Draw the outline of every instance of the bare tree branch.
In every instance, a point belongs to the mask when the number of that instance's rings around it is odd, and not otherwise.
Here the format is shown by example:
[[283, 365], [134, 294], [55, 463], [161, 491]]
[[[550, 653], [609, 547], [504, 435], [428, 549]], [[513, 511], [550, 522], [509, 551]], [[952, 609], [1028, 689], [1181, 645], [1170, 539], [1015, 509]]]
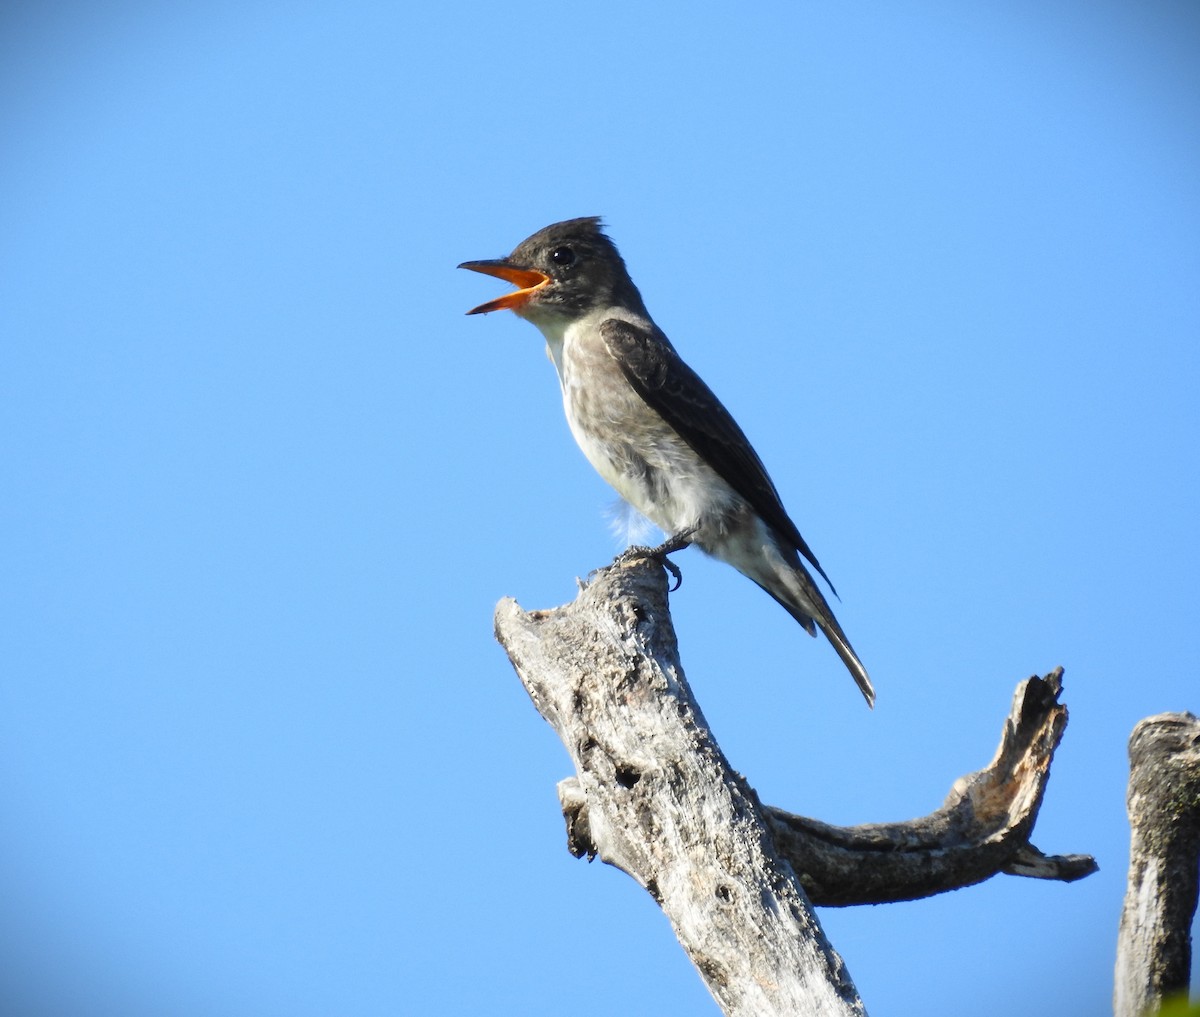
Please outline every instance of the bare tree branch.
[[539, 711], [559, 734], [577, 769], [577, 777], [559, 784], [572, 853], [596, 856], [630, 874], [654, 896], [673, 925], [676, 935], [725, 1014], [742, 1016], [797, 1015], [848, 1017], [865, 1013], [842, 962], [829, 945], [793, 871], [775, 852], [757, 796], [722, 756], [683, 680], [667, 606], [662, 568], [643, 560], [628, 560], [601, 572], [572, 605], [552, 611], [525, 613], [510, 599], [497, 606], [496, 631]]
[[1020, 684], [996, 757], [987, 768], [957, 781], [942, 809], [924, 819], [844, 829], [765, 807], [720, 751], [684, 679], [669, 613], [663, 570], [650, 560], [626, 556], [595, 575], [572, 604], [549, 611], [525, 612], [509, 599], [496, 607], [496, 631], [535, 705], [561, 738], [578, 772], [558, 785], [571, 852], [598, 857], [630, 874], [654, 896], [725, 1014], [862, 1014], [862, 1006], [844, 966], [822, 933], [808, 898], [827, 905], [909, 899], [975, 883], [999, 872], [1071, 880], [1096, 869], [1088, 856], [1046, 857], [1029, 843], [1053, 756], [1067, 719], [1060, 703], [1061, 671]]
[[1190, 713], [1167, 713], [1146, 718], [1136, 725], [1128, 743], [1131, 768], [1127, 803], [1132, 832], [1130, 866], [1125, 900], [1120, 922], [1114, 989], [1114, 1014], [1118, 1017], [1138, 1017], [1161, 1004], [1166, 996], [1187, 990], [1191, 963], [1190, 927], [1196, 910], [1200, 870], [1200, 720]]
[[1031, 677], [1018, 685], [996, 755], [987, 768], [956, 780], [942, 808], [925, 817], [904, 822], [841, 828], [769, 807], [768, 811], [777, 845], [797, 871], [815, 905], [836, 906], [916, 899], [980, 882], [1000, 872], [1068, 882], [1096, 872], [1096, 862], [1088, 855], [1046, 856], [1028, 842], [1045, 789], [1054, 752], [1067, 724], [1067, 709], [1057, 701], [1063, 685], [1061, 667], [1043, 678]]

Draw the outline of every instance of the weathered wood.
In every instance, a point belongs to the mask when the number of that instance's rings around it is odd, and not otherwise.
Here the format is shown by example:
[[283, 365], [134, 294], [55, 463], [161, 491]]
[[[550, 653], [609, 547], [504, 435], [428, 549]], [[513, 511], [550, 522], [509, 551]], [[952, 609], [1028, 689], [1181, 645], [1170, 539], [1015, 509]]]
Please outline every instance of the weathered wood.
[[774, 1015], [852, 1015], [865, 1013], [843, 964], [828, 943], [794, 873], [774, 850], [757, 796], [722, 756], [683, 680], [660, 567], [636, 558], [602, 571], [572, 605], [554, 611], [525, 613], [512, 601], [501, 602], [496, 613], [496, 631], [538, 709], [558, 733], [576, 765], [577, 776], [559, 785], [572, 853], [598, 857], [630, 874], [655, 897], [675, 929], [676, 935], [725, 1013], [747, 1017]]
[[1075, 879], [1096, 869], [1088, 856], [1046, 857], [1029, 843], [1053, 756], [1067, 719], [1060, 703], [1061, 671], [1021, 683], [995, 759], [986, 769], [957, 781], [944, 807], [923, 820], [842, 829], [764, 806], [718, 748], [685, 681], [669, 613], [663, 570], [645, 558], [623, 557], [586, 584], [574, 603], [549, 611], [525, 612], [509, 599], [497, 605], [496, 631], [535, 705], [564, 742], [578, 773], [558, 785], [571, 852], [599, 858], [628, 872], [655, 897], [725, 1014], [860, 1014], [863, 1009], [843, 964], [824, 937], [805, 890], [825, 905], [906, 900], [974, 883], [1000, 872], [1059, 879]]
[[1191, 924], [1196, 910], [1200, 869], [1200, 719], [1189, 713], [1167, 713], [1147, 718], [1136, 724], [1129, 742], [1130, 768], [1127, 805], [1131, 828], [1131, 853], [1126, 895], [1120, 921], [1114, 985], [1114, 1017], [1138, 1017], [1159, 1006], [1167, 996], [1187, 990], [1191, 964]]
[[1042, 678], [1032, 676], [1018, 685], [996, 755], [986, 769], [958, 778], [941, 808], [930, 815], [905, 822], [841, 828], [772, 808], [767, 810], [777, 845], [796, 870], [815, 905], [836, 906], [906, 900], [928, 896], [980, 882], [1001, 873], [1072, 882], [1097, 870], [1095, 861], [1088, 855], [1045, 856], [1028, 842], [1048, 780], [1051, 761], [1067, 723], [1067, 708], [1060, 703], [1062, 668]]
[[602, 571], [571, 605], [552, 611], [526, 613], [509, 599], [496, 608], [496, 632], [538, 709], [559, 734], [577, 769], [577, 776], [559, 785], [572, 853], [598, 857], [630, 874], [655, 897], [712, 994], [726, 1014], [759, 1017], [782, 1015], [848, 1017], [865, 1013], [842, 962], [829, 945], [794, 873], [774, 849], [757, 796], [721, 755], [682, 676], [661, 567], [636, 558]]

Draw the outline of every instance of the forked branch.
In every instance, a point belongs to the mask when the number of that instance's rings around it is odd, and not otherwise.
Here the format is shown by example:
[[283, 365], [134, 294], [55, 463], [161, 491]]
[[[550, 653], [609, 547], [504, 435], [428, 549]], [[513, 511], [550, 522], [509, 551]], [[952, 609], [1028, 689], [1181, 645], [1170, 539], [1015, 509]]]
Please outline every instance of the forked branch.
[[1096, 869], [1089, 856], [1047, 857], [1029, 842], [1053, 757], [1067, 720], [1060, 702], [1061, 671], [1021, 682], [993, 763], [955, 783], [944, 806], [929, 816], [903, 823], [840, 828], [761, 805], [754, 791], [722, 755], [684, 679], [669, 611], [663, 570], [651, 560], [625, 556], [595, 575], [573, 603], [550, 611], [525, 612], [509, 599], [497, 605], [495, 630], [536, 707], [561, 737], [577, 772], [558, 786], [572, 853], [598, 857], [628, 873], [654, 895], [725, 1014], [860, 1014], [863, 1008], [844, 966], [825, 938], [811, 906], [907, 900], [975, 883], [1001, 872], [1061, 880], [1077, 879]]

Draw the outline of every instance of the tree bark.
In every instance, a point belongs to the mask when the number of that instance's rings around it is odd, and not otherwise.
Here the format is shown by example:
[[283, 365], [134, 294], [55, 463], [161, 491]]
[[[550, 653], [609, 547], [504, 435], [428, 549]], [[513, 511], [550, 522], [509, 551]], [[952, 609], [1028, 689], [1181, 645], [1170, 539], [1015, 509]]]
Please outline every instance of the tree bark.
[[811, 905], [865, 903], [910, 899], [974, 883], [1000, 872], [1070, 881], [1096, 869], [1088, 856], [1046, 857], [1029, 843], [1053, 755], [1066, 722], [1059, 671], [1021, 683], [996, 756], [986, 769], [958, 780], [941, 810], [911, 822], [840, 828], [766, 807], [720, 752], [684, 679], [668, 608], [664, 572], [653, 560], [626, 554], [585, 584], [575, 603], [549, 611], [525, 612], [509, 599], [496, 607], [496, 633], [539, 712], [558, 733], [577, 770], [558, 785], [572, 854], [598, 857], [630, 874], [655, 897], [722, 1010], [728, 1015], [845, 1015], [865, 1012], [844, 965], [823, 935]]
[[512, 601], [502, 601], [496, 612], [496, 631], [539, 711], [559, 734], [578, 772], [559, 786], [572, 854], [598, 856], [632, 876], [655, 897], [724, 1014], [748, 1017], [795, 1015], [847, 1017], [866, 1013], [840, 958], [832, 950], [791, 867], [775, 851], [757, 795], [724, 759], [682, 677], [661, 567], [643, 560], [631, 560], [601, 572], [572, 605], [555, 611], [525, 613]]
[[1191, 964], [1191, 924], [1196, 910], [1200, 869], [1200, 721], [1190, 713], [1167, 713], [1143, 719], [1134, 729], [1129, 744], [1131, 770], [1127, 800], [1131, 831], [1131, 854], [1126, 896], [1120, 921], [1114, 990], [1114, 1017], [1138, 1017], [1159, 1006], [1167, 996], [1187, 991]]
[[987, 768], [957, 779], [939, 811], [905, 822], [841, 828], [772, 808], [767, 810], [777, 845], [798, 872], [814, 904], [828, 906], [881, 903], [920, 898], [980, 882], [1000, 873], [1071, 882], [1098, 870], [1093, 857], [1086, 855], [1046, 856], [1029, 842], [1045, 789], [1054, 752], [1067, 723], [1067, 708], [1060, 703], [1062, 668], [1042, 678], [1032, 676], [1018, 685], [996, 754]]

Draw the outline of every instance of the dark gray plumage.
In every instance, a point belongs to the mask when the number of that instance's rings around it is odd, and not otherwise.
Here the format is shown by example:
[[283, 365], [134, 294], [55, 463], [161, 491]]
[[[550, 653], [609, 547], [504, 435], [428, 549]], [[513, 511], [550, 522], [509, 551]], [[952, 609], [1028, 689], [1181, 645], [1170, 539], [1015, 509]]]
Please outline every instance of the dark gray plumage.
[[812, 635], [819, 626], [834, 647], [871, 706], [876, 698], [871, 680], [801, 559], [801, 555], [828, 583], [829, 579], [786, 511], [763, 464], [739, 426], [701, 378], [688, 367], [650, 317], [617, 249], [594, 216], [553, 224], [523, 241], [508, 258], [464, 263], [461, 267], [503, 278], [520, 288], [468, 312], [481, 313], [507, 308], [536, 325], [543, 334], [560, 379], [568, 424], [580, 447], [602, 476], [634, 507], [664, 530], [673, 545], [692, 543], [747, 575], [782, 605]]

